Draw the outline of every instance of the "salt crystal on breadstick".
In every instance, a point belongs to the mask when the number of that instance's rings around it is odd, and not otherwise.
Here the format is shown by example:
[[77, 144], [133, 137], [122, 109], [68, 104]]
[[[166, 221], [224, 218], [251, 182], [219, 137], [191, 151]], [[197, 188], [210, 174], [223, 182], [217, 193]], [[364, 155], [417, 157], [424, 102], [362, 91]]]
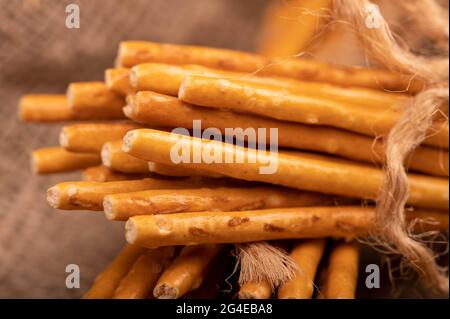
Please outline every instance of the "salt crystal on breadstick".
[[[218, 214], [214, 212], [181, 213], [157, 215], [146, 215], [131, 217], [126, 223], [126, 238], [128, 242], [152, 248], [161, 246], [236, 243], [288, 239], [336, 237], [341, 238], [353, 238], [375, 232], [376, 218], [375, 209], [356, 206], [340, 206], [338, 207], [313, 207], [283, 208], [248, 211], [222, 212]], [[406, 221], [425, 219], [427, 223], [420, 225], [419, 231], [432, 230], [448, 230], [448, 211], [414, 211], [406, 213]]]
[[[382, 184], [383, 174], [381, 170], [352, 162], [337, 159], [329, 157], [296, 152], [270, 152], [258, 151], [226, 143], [148, 129], [141, 129], [128, 132], [124, 138], [123, 150], [134, 156], [145, 160], [168, 164], [172, 164], [177, 161], [181, 167], [190, 167], [203, 169], [239, 179], [263, 182], [322, 193], [339, 195], [352, 198], [375, 199]], [[408, 204], [439, 209], [447, 209], [449, 187], [447, 179], [414, 174], [409, 174], [410, 197], [409, 195]]]
[[97, 277], [89, 290], [83, 297], [85, 299], [103, 299], [112, 298], [117, 287], [122, 279], [128, 272], [138, 257], [148, 249], [134, 245], [127, 245], [115, 258], [111, 264], [99, 275]]
[[99, 164], [101, 160], [99, 154], [83, 153], [78, 153], [70, 152], [60, 147], [49, 147], [36, 150], [34, 150], [31, 155], [31, 165], [32, 169], [35, 173], [42, 174], [56, 173], [67, 172], [82, 169], [90, 166]]
[[[181, 100], [196, 105], [231, 110], [237, 112], [254, 114], [285, 121], [290, 121], [315, 125], [323, 125], [335, 127], [375, 137], [388, 134], [391, 128], [396, 124], [400, 117], [400, 113], [388, 109], [381, 111], [376, 109], [353, 105], [331, 100], [302, 95], [266, 85], [257, 83], [253, 83], [232, 79], [221, 79], [198, 76], [186, 76], [183, 81], [178, 95]], [[430, 136], [424, 141], [425, 144], [448, 149], [449, 136], [448, 131], [448, 124], [436, 124], [430, 132]]]

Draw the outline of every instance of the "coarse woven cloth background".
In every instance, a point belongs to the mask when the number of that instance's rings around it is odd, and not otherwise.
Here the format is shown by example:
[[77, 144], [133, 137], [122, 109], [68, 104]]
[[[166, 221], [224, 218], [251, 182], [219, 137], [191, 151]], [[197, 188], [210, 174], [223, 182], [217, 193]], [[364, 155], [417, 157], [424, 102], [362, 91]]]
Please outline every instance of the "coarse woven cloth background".
[[[106, 221], [102, 213], [82, 212], [57, 212], [49, 207], [46, 201], [46, 190], [55, 183], [80, 179], [80, 173], [39, 176], [33, 175], [29, 167], [29, 154], [34, 149], [58, 144], [58, 135], [61, 125], [24, 124], [19, 122], [17, 116], [17, 102], [21, 95], [33, 93], [64, 93], [69, 82], [102, 80], [105, 68], [112, 67], [120, 40], [147, 40], [174, 43], [204, 45], [251, 51], [255, 49], [257, 36], [263, 13], [267, 0], [131, 0], [127, 1], [107, 0], [0, 0], [0, 142], [0, 298], [78, 298], [87, 290], [95, 277], [112, 259], [125, 243], [123, 232], [123, 223]], [[81, 16], [81, 29], [67, 29], [65, 25], [65, 7], [71, 3], [79, 4]], [[66, 274], [65, 269], [67, 264], [78, 264], [81, 271], [81, 289], [67, 289], [65, 285]], [[380, 291], [370, 296], [386, 296], [386, 291]], [[337, 60], [338, 52], [333, 52], [328, 55]], [[340, 56], [348, 58], [347, 52], [340, 52]]]

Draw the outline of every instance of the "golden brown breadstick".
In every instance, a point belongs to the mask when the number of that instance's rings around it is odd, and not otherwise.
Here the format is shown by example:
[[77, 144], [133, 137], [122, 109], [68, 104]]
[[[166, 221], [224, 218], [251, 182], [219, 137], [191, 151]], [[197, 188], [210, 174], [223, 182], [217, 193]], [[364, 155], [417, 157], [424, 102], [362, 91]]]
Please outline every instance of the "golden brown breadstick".
[[125, 173], [144, 173], [149, 172], [148, 166], [147, 162], [132, 156], [122, 151], [122, 140], [117, 140], [111, 142], [105, 143], [102, 148], [101, 155], [102, 162], [105, 166], [117, 171]]
[[21, 97], [19, 103], [19, 117], [21, 121], [28, 122], [50, 122], [67, 121], [79, 119], [72, 110], [68, 106], [66, 95], [60, 95], [40, 94], [38, 95], [26, 95]]
[[199, 287], [201, 284], [208, 266], [219, 252], [222, 246], [218, 245], [200, 245], [198, 246], [185, 246], [182, 250], [179, 255], [174, 261], [163, 273], [159, 279], [153, 291], [154, 297], [161, 299], [175, 299], [179, 298], [188, 292]]
[[129, 78], [130, 74], [130, 70], [127, 68], [110, 68], [105, 71], [105, 83], [108, 89], [121, 96], [125, 96], [129, 94], [134, 94], [135, 92], [134, 88], [131, 86]]
[[[337, 237], [351, 238], [377, 231], [375, 227], [375, 210], [371, 208], [366, 208], [354, 206], [345, 206], [333, 207], [318, 207], [284, 208], [248, 211], [224, 212], [217, 214], [210, 212], [182, 213], [157, 215], [146, 215], [131, 217], [126, 223], [126, 238], [128, 242], [152, 248], [153, 247], [190, 244], [234, 243], [286, 239]], [[414, 211], [405, 213], [407, 220], [424, 219], [434, 219], [436, 223], [423, 224], [421, 229], [444, 230], [448, 228], [448, 213], [444, 211]]]
[[290, 256], [293, 259], [297, 266], [295, 277], [290, 280], [279, 287], [277, 295], [279, 299], [309, 299], [312, 297], [314, 288], [314, 280], [317, 268], [322, 256], [325, 247], [326, 239], [317, 239], [315, 240], [308, 240], [297, 243], [291, 251]]
[[257, 282], [253, 281], [244, 283], [240, 288], [238, 294], [238, 298], [241, 299], [270, 299], [270, 298], [272, 294], [272, 288], [269, 282], [268, 282], [264, 280], [260, 282]]
[[89, 291], [82, 297], [86, 299], [106, 299], [112, 297], [121, 279], [126, 275], [138, 257], [148, 249], [133, 245], [127, 245], [116, 257], [113, 261], [102, 273], [98, 275]]
[[258, 52], [270, 58], [279, 58], [299, 54], [307, 48], [319, 34], [323, 28], [325, 22], [331, 13], [332, 0], [290, 0], [273, 2], [268, 8], [263, 21], [259, 44]]
[[[252, 127], [255, 131], [255, 138], [258, 138], [258, 128], [263, 128], [267, 131], [271, 128], [278, 128], [278, 146], [316, 151], [340, 156], [349, 159], [371, 163], [384, 163], [385, 159], [383, 143], [379, 140], [375, 141], [369, 137], [339, 129], [288, 122], [208, 108], [195, 107], [176, 98], [152, 92], [144, 92], [128, 96], [127, 100], [128, 104], [124, 111], [129, 118], [141, 123], [193, 129], [195, 121], [200, 121], [203, 128], [213, 127], [219, 129], [224, 135], [229, 130], [236, 128], [248, 129]], [[448, 152], [429, 147], [423, 146], [416, 149], [413, 154], [409, 156], [405, 163], [412, 170], [440, 176], [448, 176], [449, 157]], [[270, 143], [268, 135], [265, 142]]]
[[[221, 79], [198, 76], [186, 76], [180, 87], [178, 96], [183, 101], [197, 105], [232, 110], [238, 112], [254, 114], [282, 120], [317, 125], [323, 125], [335, 127], [372, 136], [386, 135], [399, 119], [402, 114], [388, 109], [382, 111], [372, 108], [365, 108], [361, 105], [353, 105], [321, 98], [308, 96], [261, 84], [231, 79]], [[431, 129], [432, 133], [423, 143], [448, 149], [448, 124], [440, 124]]]
[[76, 83], [71, 83], [68, 87], [66, 95], [68, 100], [69, 107], [76, 113], [80, 112], [81, 113], [88, 112], [97, 115], [102, 115], [106, 118], [119, 119], [124, 117], [122, 110], [122, 107], [125, 105], [124, 98], [109, 90], [105, 83], [101, 82], [78, 82]]
[[208, 68], [196, 65], [188, 65], [182, 66], [153, 63], [146, 63], [135, 66], [131, 69], [130, 78], [131, 83], [137, 91], [151, 91], [172, 96], [178, 96], [178, 92], [184, 77], [191, 75], [198, 75], [225, 79], [229, 78], [252, 83], [258, 83], [268, 85], [276, 88], [283, 89], [307, 96], [318, 97], [357, 105], [367, 107], [374, 107], [380, 109], [385, 109], [402, 110], [408, 101], [408, 96], [404, 94], [392, 93], [357, 87], [347, 87], [345, 88], [329, 84], [319, 82], [301, 81], [294, 79], [279, 77], [256, 76], [249, 73], [226, 71]]
[[359, 252], [359, 246], [357, 242], [352, 242], [348, 243], [344, 242], [337, 242], [334, 246], [330, 254], [326, 277], [324, 298], [329, 299], [354, 299], [355, 297], [358, 274]]
[[123, 277], [114, 293], [113, 299], [142, 299], [152, 295], [151, 293], [160, 275], [169, 264], [173, 257], [175, 251], [174, 247], [163, 247], [152, 250], [145, 251], [135, 262], [127, 274]]
[[141, 127], [142, 126], [129, 122], [116, 122], [114, 123], [88, 123], [68, 125], [62, 128], [59, 138], [59, 144], [67, 150], [75, 152], [83, 152], [96, 153], [100, 154], [103, 144], [112, 141], [120, 139], [125, 135], [127, 131]]
[[150, 173], [146, 174], [127, 174], [114, 171], [102, 165], [87, 168], [83, 171], [82, 178], [83, 181], [100, 182], [118, 181], [125, 180], [136, 180], [151, 177], [155, 175]]
[[193, 189], [165, 190], [153, 190], [121, 194], [117, 194], [105, 196], [103, 204], [104, 210], [107, 218], [114, 220], [126, 220], [130, 217], [140, 215], [163, 214], [187, 212], [216, 211], [216, 212], [227, 211], [250, 210], [268, 208], [310, 206], [319, 205], [324, 206], [337, 204], [338, 199], [322, 194], [297, 191], [285, 188], [273, 187], [238, 188], [227, 187], [211, 189], [207, 188]]
[[218, 69], [246, 72], [254, 72], [260, 75], [272, 75], [288, 77], [303, 80], [330, 83], [345, 87], [354, 86], [372, 88], [382, 90], [418, 92], [425, 86], [421, 81], [411, 76], [404, 76], [383, 70], [331, 65], [301, 58], [284, 59], [280, 61], [272, 61], [262, 56], [250, 53], [214, 48], [136, 41], [120, 42], [117, 60], [118, 66], [129, 67], [142, 63], [151, 62], [182, 65], [187, 64], [196, 64]]
[[[305, 190], [354, 198], [375, 199], [383, 181], [383, 174], [381, 170], [352, 162], [345, 161], [323, 156], [295, 152], [261, 152], [230, 144], [148, 129], [141, 129], [128, 132], [124, 139], [123, 146], [125, 151], [132, 155], [145, 160], [171, 164], [175, 161], [188, 161], [192, 163], [177, 164], [183, 167], [199, 168], [240, 179], [264, 182]], [[449, 188], [447, 179], [414, 174], [409, 174], [410, 197], [409, 195], [408, 204], [439, 209], [447, 209]], [[210, 154], [214, 154], [214, 158], [209, 158]]]
[[199, 169], [188, 168], [188, 169], [184, 168], [174, 165], [169, 165], [158, 163], [152, 162], [148, 162], [148, 169], [150, 172], [165, 176], [182, 177], [199, 176], [216, 178], [223, 177], [223, 175], [214, 173], [207, 171]]
[[130, 193], [144, 190], [159, 189], [176, 189], [226, 186], [228, 182], [224, 180], [191, 178], [171, 179], [166, 179], [147, 178], [139, 180], [129, 180], [106, 182], [68, 182], [60, 183], [48, 189], [47, 194], [47, 200], [52, 207], [65, 210], [78, 210], [83, 209], [97, 211], [103, 210], [103, 202], [104, 196], [111, 194], [126, 193]]
[[98, 154], [82, 153], [73, 153], [59, 147], [46, 147], [48, 148], [43, 148], [33, 151], [31, 155], [31, 165], [33, 172], [40, 174], [58, 173], [72, 171], [82, 169], [90, 166], [100, 164], [100, 157]]

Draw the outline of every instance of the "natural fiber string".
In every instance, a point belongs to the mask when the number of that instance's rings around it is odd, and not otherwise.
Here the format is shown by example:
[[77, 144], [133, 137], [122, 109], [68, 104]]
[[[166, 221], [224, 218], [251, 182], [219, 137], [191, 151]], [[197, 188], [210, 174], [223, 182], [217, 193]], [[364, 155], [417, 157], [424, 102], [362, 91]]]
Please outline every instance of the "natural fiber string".
[[[403, 164], [406, 156], [414, 150], [426, 137], [436, 113], [442, 105], [448, 105], [448, 15], [442, 14], [443, 9], [434, 0], [395, 1], [395, 4], [403, 11], [410, 14], [413, 23], [433, 26], [431, 35], [428, 39], [431, 43], [440, 42], [436, 45], [442, 47], [442, 39], [446, 39], [446, 49], [442, 50], [447, 56], [443, 57], [425, 57], [412, 53], [406, 43], [399, 42], [392, 32], [389, 26], [381, 14], [377, 16], [376, 27], [368, 28], [367, 21], [369, 8], [373, 8], [373, 4], [367, 0], [334, 0], [335, 18], [351, 24], [361, 39], [367, 52], [376, 60], [387, 68], [412, 76], [416, 76], [424, 80], [428, 85], [427, 89], [416, 96], [386, 138], [386, 154], [385, 177], [377, 202], [377, 221], [380, 232], [379, 240], [387, 247], [402, 256], [421, 272], [432, 286], [440, 291], [448, 294], [449, 289], [448, 272], [436, 264], [433, 251], [423, 244], [411, 237], [405, 222], [404, 208], [409, 194], [409, 187], [406, 173]], [[427, 34], [415, 34], [427, 39]], [[444, 87], [436, 85], [443, 82], [447, 83]]]

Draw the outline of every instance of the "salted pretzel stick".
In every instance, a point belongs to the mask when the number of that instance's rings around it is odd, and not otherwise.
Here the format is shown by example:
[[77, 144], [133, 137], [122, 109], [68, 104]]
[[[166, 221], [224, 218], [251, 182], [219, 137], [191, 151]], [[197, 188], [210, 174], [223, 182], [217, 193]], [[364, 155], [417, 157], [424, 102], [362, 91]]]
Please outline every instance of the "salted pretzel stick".
[[179, 298], [188, 292], [197, 288], [201, 285], [208, 266], [219, 252], [222, 246], [218, 245], [200, 245], [198, 246], [185, 246], [181, 251], [179, 255], [169, 267], [163, 272], [156, 285], [153, 291], [154, 298], [162, 299], [175, 299]]
[[[148, 129], [141, 129], [128, 132], [124, 138], [123, 150], [136, 157], [146, 160], [169, 164], [184, 159], [173, 155], [181, 151], [184, 158], [189, 159], [191, 163], [179, 163], [180, 167], [188, 167], [199, 168], [243, 180], [265, 182], [305, 190], [354, 198], [375, 199], [383, 181], [383, 174], [381, 170], [352, 162], [345, 161], [323, 156], [294, 152], [258, 152], [239, 146], [212, 140], [208, 140]], [[448, 209], [448, 197], [449, 187], [447, 179], [413, 174], [408, 174], [410, 193], [408, 204], [424, 207], [443, 209]], [[208, 159], [208, 164], [197, 158], [206, 154], [214, 154], [214, 160]]]
[[[224, 134], [229, 130], [236, 127], [245, 130], [252, 127], [255, 131], [255, 138], [258, 138], [258, 128], [265, 128], [266, 132], [272, 128], [278, 128], [278, 146], [316, 151], [340, 156], [349, 159], [371, 163], [384, 163], [385, 159], [383, 143], [379, 140], [375, 141], [369, 137], [339, 129], [288, 122], [208, 108], [195, 107], [176, 98], [151, 92], [138, 92], [137, 94], [128, 96], [124, 112], [129, 118], [141, 123], [175, 127], [194, 128], [194, 120], [201, 121], [201, 127], [213, 127], [219, 129]], [[448, 176], [448, 152], [429, 147], [423, 146], [417, 148], [404, 163], [412, 170], [440, 176]], [[270, 137], [267, 133], [266, 143], [270, 143]], [[238, 132], [234, 130], [231, 134]]]
[[127, 180], [135, 180], [152, 177], [153, 174], [149, 173], [145, 174], [127, 174], [114, 171], [109, 168], [102, 165], [87, 168], [83, 171], [82, 178], [83, 181], [100, 182], [118, 181]]
[[110, 142], [104, 144], [101, 153], [101, 157], [103, 165], [117, 171], [125, 173], [144, 173], [149, 172], [148, 166], [147, 162], [132, 156], [122, 151], [122, 140], [118, 140]]
[[142, 299], [148, 297], [151, 293], [160, 275], [166, 267], [170, 264], [175, 252], [174, 247], [162, 247], [152, 250], [147, 250], [136, 260], [127, 274], [123, 277], [114, 293], [113, 299]]
[[152, 162], [148, 162], [148, 169], [150, 172], [165, 176], [182, 177], [196, 176], [211, 177], [216, 178], [223, 177], [223, 175], [214, 173], [207, 171], [199, 169], [194, 169], [190, 168], [188, 169], [184, 168], [174, 165], [169, 165], [158, 163]]
[[121, 96], [125, 96], [129, 94], [134, 94], [135, 92], [134, 88], [131, 86], [129, 78], [130, 74], [130, 70], [127, 68], [110, 68], [105, 71], [105, 83], [108, 89]]
[[60, 145], [67, 150], [75, 152], [83, 152], [96, 153], [100, 154], [103, 144], [112, 141], [120, 139], [127, 133], [125, 132], [141, 127], [141, 126], [131, 122], [117, 122], [113, 123], [86, 123], [69, 125], [63, 127], [60, 133], [59, 140]]
[[40, 174], [44, 174], [66, 172], [82, 169], [90, 166], [100, 164], [100, 158], [98, 154], [82, 153], [73, 153], [59, 147], [46, 147], [48, 148], [43, 148], [33, 151], [31, 155], [31, 165], [33, 172]]
[[298, 266], [294, 278], [279, 287], [277, 295], [279, 299], [309, 299], [312, 297], [314, 289], [314, 280], [318, 266], [325, 248], [326, 240], [324, 239], [317, 239], [313, 240], [308, 240], [297, 243], [291, 251], [290, 256]]
[[165, 214], [187, 212], [214, 211], [218, 212], [227, 211], [250, 210], [268, 208], [331, 205], [337, 204], [338, 199], [322, 194], [297, 191], [284, 188], [272, 187], [236, 188], [226, 187], [212, 189], [206, 188], [194, 189], [164, 190], [153, 190], [130, 193], [116, 194], [105, 196], [103, 204], [106, 217], [112, 220], [126, 220], [132, 216], [158, 214]]
[[124, 117], [122, 109], [125, 103], [123, 97], [120, 96], [108, 89], [105, 83], [101, 82], [78, 82], [76, 83], [71, 83], [68, 87], [66, 95], [68, 100], [69, 107], [76, 113], [80, 112], [81, 113], [87, 112], [98, 115], [101, 114], [105, 117], [113, 119], [119, 119]]
[[[372, 136], [386, 135], [399, 119], [402, 114], [388, 109], [382, 111], [372, 108], [364, 108], [362, 105], [358, 106], [321, 98], [316, 98], [286, 91], [266, 85], [231, 79], [221, 79], [198, 76], [186, 76], [181, 84], [178, 95], [180, 99], [186, 102], [197, 105], [225, 109], [243, 113], [248, 113], [288, 121], [317, 125], [323, 125], [335, 127]], [[448, 149], [448, 124], [438, 124], [430, 131], [430, 135], [423, 143]]]
[[359, 246], [357, 242], [341, 242], [335, 243], [335, 244], [330, 254], [325, 285], [325, 292], [324, 297], [327, 299], [354, 299], [355, 297], [358, 274], [359, 252]]
[[204, 187], [207, 185], [215, 186], [207, 180], [186, 178], [177, 180], [171, 179], [163, 179], [147, 178], [139, 180], [129, 180], [106, 182], [83, 182], [85, 181], [59, 183], [47, 190], [47, 200], [52, 207], [65, 210], [77, 210], [84, 209], [96, 211], [103, 211], [103, 202], [104, 196], [111, 194], [136, 192], [138, 191], [154, 189], [168, 189]]
[[[154, 247], [187, 244], [210, 244], [247, 242], [288, 239], [336, 237], [351, 238], [364, 235], [376, 231], [375, 212], [373, 208], [366, 208], [354, 206], [341, 206], [337, 207], [313, 207], [287, 208], [247, 211], [223, 212], [219, 214], [212, 212], [183, 213], [156, 215], [146, 215], [131, 217], [126, 223], [126, 238], [128, 242], [148, 247]], [[444, 211], [415, 211], [406, 213], [407, 220], [414, 220], [418, 218], [429, 220], [433, 219], [435, 223], [424, 224], [422, 229], [441, 230], [448, 229], [448, 213]]]
[[178, 92], [184, 77], [191, 75], [196, 75], [226, 79], [228, 78], [268, 85], [277, 88], [283, 89], [307, 96], [318, 97], [357, 105], [367, 107], [373, 107], [379, 109], [392, 109], [394, 110], [403, 109], [408, 100], [406, 94], [390, 93], [371, 89], [356, 87], [347, 87], [345, 88], [320, 82], [303, 81], [287, 78], [279, 77], [257, 76], [249, 73], [228, 71], [213, 69], [195, 65], [173, 65], [153, 63], [146, 63], [132, 67], [130, 73], [130, 82], [136, 91], [152, 91], [173, 96], [178, 96]]
[[100, 274], [96, 278], [90, 290], [82, 297], [86, 299], [108, 299], [112, 297], [121, 280], [128, 272], [138, 257], [148, 249], [133, 245], [127, 245], [122, 250], [115, 258], [111, 264]]
[[286, 57], [298, 54], [307, 49], [323, 28], [325, 22], [330, 15], [330, 11], [332, 4], [332, 0], [290, 0], [281, 2], [275, 2], [270, 5], [265, 13], [263, 21], [258, 50], [259, 53], [270, 58], [275, 58]]
[[245, 52], [205, 47], [167, 44], [139, 41], [129, 41], [120, 43], [117, 61], [118, 66], [129, 67], [142, 63], [151, 62], [182, 65], [189, 64], [196, 64], [218, 69], [255, 73], [259, 75], [272, 75], [288, 77], [303, 80], [330, 83], [345, 87], [354, 86], [372, 88], [382, 90], [418, 92], [425, 86], [422, 82], [410, 76], [402, 76], [398, 74], [382, 70], [363, 68], [331, 65], [301, 58], [295, 58], [278, 60], [271, 60], [259, 55]]

